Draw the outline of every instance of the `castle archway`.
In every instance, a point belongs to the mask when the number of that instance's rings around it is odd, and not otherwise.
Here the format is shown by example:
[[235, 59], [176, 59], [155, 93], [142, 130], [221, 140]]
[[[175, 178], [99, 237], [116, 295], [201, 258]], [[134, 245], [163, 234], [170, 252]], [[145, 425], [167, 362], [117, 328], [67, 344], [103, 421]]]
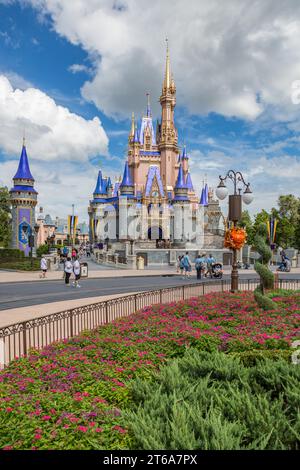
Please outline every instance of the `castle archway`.
[[162, 240], [163, 238], [163, 232], [161, 227], [159, 226], [153, 226], [148, 229], [148, 239], [151, 240]]

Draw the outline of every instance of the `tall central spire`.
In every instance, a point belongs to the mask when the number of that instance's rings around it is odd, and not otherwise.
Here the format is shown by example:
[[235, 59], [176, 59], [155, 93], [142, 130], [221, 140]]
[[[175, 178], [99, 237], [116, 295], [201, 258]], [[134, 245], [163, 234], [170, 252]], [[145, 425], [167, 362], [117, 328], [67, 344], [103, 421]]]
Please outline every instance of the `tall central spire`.
[[168, 42], [168, 38], [166, 38], [167, 49], [166, 50], [166, 66], [165, 71], [164, 86], [166, 89], [170, 88], [171, 82], [171, 76], [170, 63], [169, 46]]
[[175, 83], [171, 75], [170, 57], [168, 39], [166, 39], [167, 44], [166, 55], [166, 63], [164, 81], [163, 79], [162, 93], [160, 97], [160, 101], [162, 109], [162, 113], [161, 122], [159, 130], [159, 135], [158, 146], [161, 153], [161, 174], [164, 185], [170, 187], [174, 188], [176, 180], [176, 174], [175, 169], [177, 162], [179, 150], [177, 145], [178, 137], [174, 121], [174, 110], [176, 103], [176, 90]]
[[147, 92], [147, 117], [151, 117], [151, 113], [150, 98], [150, 94], [151, 93]]

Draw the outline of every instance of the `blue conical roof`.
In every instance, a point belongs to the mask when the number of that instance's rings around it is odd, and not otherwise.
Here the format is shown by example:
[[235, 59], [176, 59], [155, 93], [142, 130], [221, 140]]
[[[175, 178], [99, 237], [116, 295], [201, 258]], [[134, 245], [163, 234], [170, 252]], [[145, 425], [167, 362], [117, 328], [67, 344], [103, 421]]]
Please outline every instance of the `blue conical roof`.
[[99, 170], [96, 187], [94, 193], [95, 194], [106, 194], [106, 186], [104, 181], [102, 177], [102, 172], [103, 171]]
[[200, 201], [200, 205], [204, 206], [208, 206], [208, 188], [206, 193], [206, 190], [207, 184], [206, 187], [202, 188], [201, 196]]
[[178, 175], [176, 183], [175, 188], [176, 189], [186, 188], [186, 185], [184, 179], [184, 174], [183, 169], [181, 163], [180, 165]]
[[135, 129], [134, 139], [133, 142], [138, 143], [139, 143], [138, 131], [137, 126], [136, 124]]
[[208, 205], [208, 186], [209, 185], [205, 184], [205, 189], [204, 187], [205, 192], [205, 195], [206, 205]]
[[187, 154], [186, 148], [185, 144], [184, 146], [182, 154], [182, 157], [180, 158], [184, 159], [188, 159], [189, 158]]
[[25, 179], [34, 181], [34, 179], [31, 173], [28, 160], [25, 143], [23, 145], [19, 163], [18, 169], [13, 179]]
[[189, 190], [193, 191], [194, 187], [193, 189], [193, 186], [190, 173], [188, 172], [186, 180], [186, 186]]
[[108, 177], [107, 184], [107, 188], [112, 188], [113, 187], [112, 184], [111, 179], [112, 178]]
[[131, 175], [128, 163], [128, 161], [126, 161], [124, 170], [123, 179], [121, 184], [121, 188], [123, 186], [134, 186]]

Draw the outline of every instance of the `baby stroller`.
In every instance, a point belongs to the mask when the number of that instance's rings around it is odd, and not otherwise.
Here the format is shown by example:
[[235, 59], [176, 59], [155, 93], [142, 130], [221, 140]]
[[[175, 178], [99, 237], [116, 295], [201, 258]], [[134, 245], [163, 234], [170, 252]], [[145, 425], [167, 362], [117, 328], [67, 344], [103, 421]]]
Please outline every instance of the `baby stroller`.
[[216, 263], [212, 264], [212, 274], [213, 278], [221, 279], [223, 275], [222, 264], [223, 263]]
[[291, 270], [291, 263], [289, 259], [287, 258], [285, 258], [281, 263], [278, 268], [277, 271], [286, 272], [290, 272]]

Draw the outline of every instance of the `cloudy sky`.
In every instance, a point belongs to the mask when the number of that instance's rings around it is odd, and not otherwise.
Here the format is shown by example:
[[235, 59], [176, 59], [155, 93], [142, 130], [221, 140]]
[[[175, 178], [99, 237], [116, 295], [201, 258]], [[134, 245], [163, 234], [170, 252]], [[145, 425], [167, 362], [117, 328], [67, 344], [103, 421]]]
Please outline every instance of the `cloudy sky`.
[[179, 131], [179, 145], [185, 143], [191, 156], [191, 168], [194, 185], [199, 192], [205, 176], [211, 186], [216, 186], [219, 174], [223, 175], [231, 168], [242, 171], [252, 185], [256, 197], [250, 212], [275, 206], [278, 195], [292, 193], [299, 196], [300, 156], [300, 81], [300, 0], [153, 0], [0, 0], [0, 184], [11, 186], [11, 180], [16, 170], [25, 131], [31, 169], [36, 181], [40, 204], [53, 216], [66, 216], [74, 203], [81, 220], [86, 220], [88, 203], [95, 186], [97, 171], [102, 168], [105, 175], [118, 176], [123, 170], [131, 112], [141, 117], [145, 109], [147, 91], [151, 94], [153, 117], [159, 118], [159, 99], [164, 69], [166, 35], [169, 40], [172, 69], [177, 87], [176, 123]]

